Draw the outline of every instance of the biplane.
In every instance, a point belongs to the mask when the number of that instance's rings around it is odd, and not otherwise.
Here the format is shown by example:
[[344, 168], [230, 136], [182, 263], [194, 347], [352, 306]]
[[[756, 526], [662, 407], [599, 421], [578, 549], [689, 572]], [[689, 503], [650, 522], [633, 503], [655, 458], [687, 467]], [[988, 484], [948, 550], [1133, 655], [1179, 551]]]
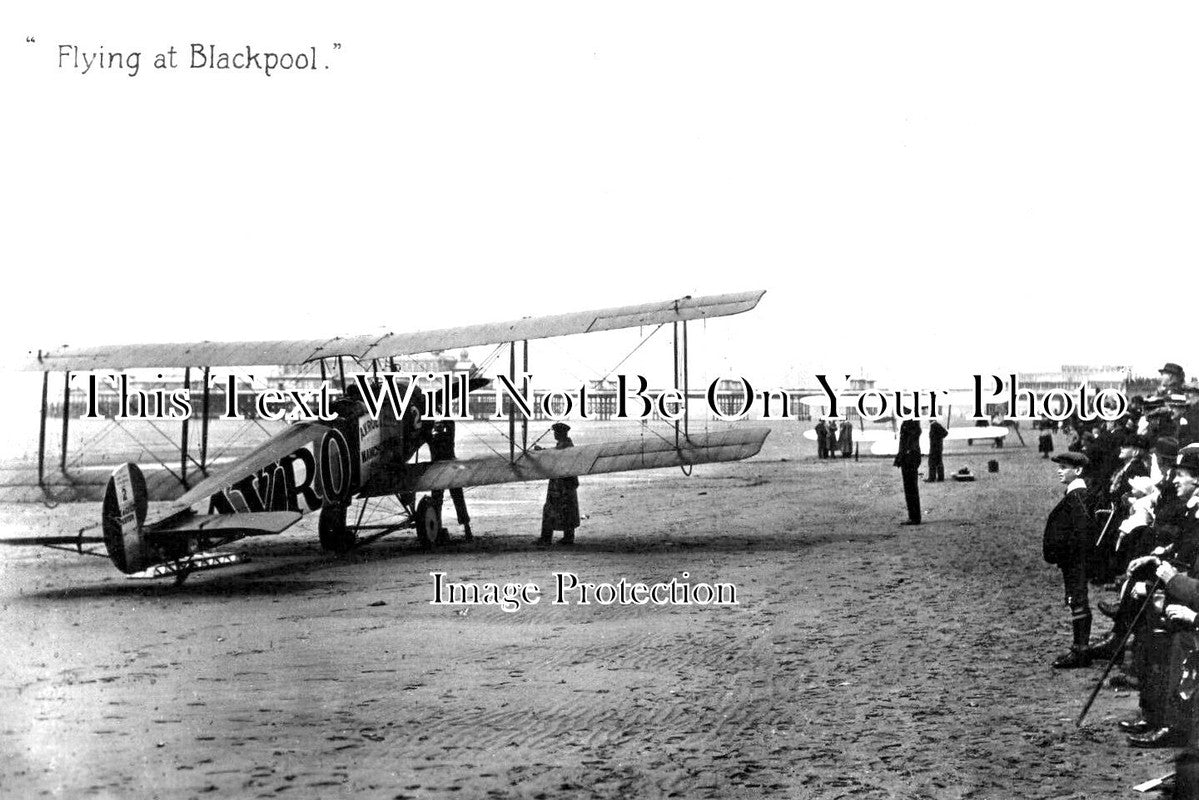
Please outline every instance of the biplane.
[[[237, 563], [237, 554], [212, 552], [241, 538], [282, 533], [309, 512], [317, 513], [321, 548], [341, 554], [357, 546], [360, 533], [373, 539], [401, 529], [414, 529], [419, 542], [432, 547], [442, 532], [439, 503], [432, 502], [430, 493], [484, 485], [738, 460], [758, 454], [770, 430], [736, 425], [726, 430], [695, 434], [675, 423], [674, 435], [592, 444], [557, 450], [528, 448], [527, 415], [521, 445], [517, 445], [515, 414], [508, 413], [509, 454], [461, 459], [418, 461], [418, 450], [427, 442], [428, 420], [421, 420], [420, 403], [411, 403], [401, 416], [384, 407], [370, 414], [361, 399], [346, 391], [336, 405], [336, 419], [295, 422], [243, 456], [211, 472], [151, 516], [145, 477], [137, 465], [125, 462], [112, 473], [104, 490], [99, 535], [17, 537], [0, 540], [4, 544], [100, 548], [121, 572], [144, 577], [173, 577], [181, 583], [191, 572]], [[327, 359], [337, 363], [346, 389], [343, 359], [375, 367], [399, 356], [487, 344], [510, 345], [510, 379], [516, 379], [516, 345], [523, 342], [526, 372], [529, 340], [627, 328], [671, 325], [674, 333], [675, 379], [686, 381], [687, 322], [737, 314], [755, 308], [764, 291], [675, 300], [440, 330], [320, 340], [225, 343], [211, 342], [68, 348], [36, 352], [26, 369], [71, 373], [139, 368], [185, 368], [206, 365], [320, 364], [323, 377]], [[364, 515], [368, 504], [385, 501], [399, 505], [397, 515], [385, 524], [374, 524]], [[39, 469], [41, 479], [45, 453], [46, 390], [44, 377]], [[469, 386], [487, 382], [475, 376]]]

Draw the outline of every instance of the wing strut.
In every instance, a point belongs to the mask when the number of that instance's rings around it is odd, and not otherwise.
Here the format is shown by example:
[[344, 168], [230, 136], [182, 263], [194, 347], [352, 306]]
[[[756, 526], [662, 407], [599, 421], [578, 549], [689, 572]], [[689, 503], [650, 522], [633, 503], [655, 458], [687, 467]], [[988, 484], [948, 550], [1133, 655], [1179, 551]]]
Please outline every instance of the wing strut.
[[[678, 323], [677, 321], [672, 324], [672, 340], [674, 364], [673, 374], [675, 391], [679, 389], [679, 359], [678, 336]], [[680, 443], [680, 427], [677, 418], [674, 422], [675, 434], [675, 446], [678, 447]]]
[[48, 409], [48, 387], [49, 371], [44, 371], [43, 376], [43, 381], [41, 401], [39, 436], [38, 467], [38, 486], [44, 489], [44, 471], [47, 415]]
[[62, 430], [61, 458], [60, 465], [61, 470], [65, 475], [66, 471], [66, 461], [68, 449], [68, 434], [70, 403], [70, 370], [64, 373], [64, 388]]
[[[522, 414], [522, 454], [528, 452], [528, 417]], [[527, 339], [523, 341], [523, 372], [528, 375], [529, 365], [529, 342]]]
[[[681, 342], [679, 334], [679, 322], [673, 322], [674, 388], [678, 391], [681, 378], [683, 386], [684, 408], [683, 423], [681, 432], [683, 440], [689, 440], [689, 374], [687, 321], [683, 319]], [[678, 420], [675, 420], [675, 440], [677, 448], [680, 440], [680, 428]]]
[[[509, 406], [508, 421], [508, 434], [510, 454], [510, 463], [515, 463], [515, 429], [514, 404], [510, 402]], [[516, 342], [515, 340], [510, 343], [509, 376], [512, 386], [515, 387], [516, 350]]]
[[[681, 437], [683, 441], [690, 442], [689, 425], [689, 370], [687, 321], [683, 319], [682, 323], [681, 352], [681, 373], [680, 369], [680, 351], [679, 322], [674, 322], [672, 334], [674, 357], [674, 377], [675, 391], [679, 389], [680, 376], [683, 384], [684, 411]], [[680, 427], [679, 422], [676, 418], [674, 425], [675, 429], [675, 447], [680, 449]], [[680, 467], [684, 474], [690, 476], [694, 465], [680, 463]]]
[[210, 407], [210, 367], [205, 365], [203, 375], [204, 386], [203, 391], [203, 414], [201, 422], [200, 469], [206, 478], [208, 473], [206, 466], [208, 442], [208, 431]]
[[[185, 489], [188, 489], [187, 478], [188, 444], [189, 434], [189, 424], [190, 414], [183, 416], [182, 425], [180, 451], [181, 464], [180, 462], [181, 474], [180, 481]], [[183, 383], [190, 397], [190, 367], [185, 367], [183, 379]], [[159, 414], [164, 413], [159, 408]]]

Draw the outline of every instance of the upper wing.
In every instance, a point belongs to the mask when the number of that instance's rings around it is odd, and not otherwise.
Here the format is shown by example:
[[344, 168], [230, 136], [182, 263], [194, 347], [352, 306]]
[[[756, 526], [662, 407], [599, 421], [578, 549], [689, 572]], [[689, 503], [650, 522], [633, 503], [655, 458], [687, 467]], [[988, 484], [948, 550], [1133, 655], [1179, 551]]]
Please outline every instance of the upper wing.
[[185, 367], [192, 366], [236, 366], [272, 364], [299, 364], [330, 357], [347, 356], [361, 361], [479, 345], [503, 343], [738, 314], [756, 307], [764, 291], [676, 299], [677, 300], [421, 332], [285, 341], [217, 342], [111, 345], [81, 348], [64, 347], [32, 353], [22, 369], [39, 371]]
[[723, 431], [693, 436], [676, 447], [674, 441], [657, 437], [552, 450], [530, 451], [513, 463], [501, 457], [429, 462], [408, 467], [398, 485], [384, 486], [385, 476], [378, 476], [374, 485], [368, 485], [364, 491], [371, 493], [407, 491], [424, 491], [523, 481], [744, 459], [758, 454], [770, 429], [737, 427]]

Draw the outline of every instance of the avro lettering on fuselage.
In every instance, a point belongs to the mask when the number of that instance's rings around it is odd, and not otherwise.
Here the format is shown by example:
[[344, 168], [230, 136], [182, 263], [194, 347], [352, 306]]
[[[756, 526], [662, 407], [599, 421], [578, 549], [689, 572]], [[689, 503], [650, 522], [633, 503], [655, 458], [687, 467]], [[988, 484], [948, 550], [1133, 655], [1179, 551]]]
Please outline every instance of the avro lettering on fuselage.
[[326, 428], [319, 440], [298, 448], [291, 453], [222, 489], [211, 495], [208, 513], [225, 514], [247, 512], [291, 510], [304, 512], [317, 510], [328, 501], [345, 503], [357, 488], [351, 468], [353, 453], [343, 434], [335, 428]]

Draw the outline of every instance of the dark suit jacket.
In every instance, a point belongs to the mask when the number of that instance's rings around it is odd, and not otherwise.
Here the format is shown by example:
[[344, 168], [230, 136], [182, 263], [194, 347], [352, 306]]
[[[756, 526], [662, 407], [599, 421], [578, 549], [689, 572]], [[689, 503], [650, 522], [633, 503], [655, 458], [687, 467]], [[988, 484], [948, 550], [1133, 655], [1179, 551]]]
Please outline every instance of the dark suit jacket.
[[917, 420], [904, 420], [899, 429], [899, 437], [898, 452], [894, 462], [894, 466], [901, 467], [916, 468], [920, 465], [922, 458], [919, 439], [921, 434], [921, 426]]
[[943, 451], [943, 441], [948, 435], [948, 430], [935, 419], [929, 424], [930, 455], [940, 455]]
[[1064, 567], [1082, 562], [1091, 543], [1093, 523], [1085, 502], [1086, 490], [1079, 488], [1067, 493], [1052, 510], [1047, 518], [1043, 540], [1043, 557], [1046, 562]]

